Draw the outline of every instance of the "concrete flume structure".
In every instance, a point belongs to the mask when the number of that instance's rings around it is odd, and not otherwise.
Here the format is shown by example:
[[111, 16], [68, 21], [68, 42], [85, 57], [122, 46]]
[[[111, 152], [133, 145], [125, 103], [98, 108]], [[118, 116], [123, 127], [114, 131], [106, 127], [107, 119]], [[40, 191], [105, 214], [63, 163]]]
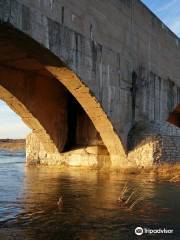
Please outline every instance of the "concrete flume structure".
[[[176, 162], [180, 160], [180, 142], [179, 117], [178, 107], [180, 103], [180, 40], [155, 16], [138, 0], [106, 1], [85, 1], [61, 0], [57, 1], [1, 0], [0, 22], [0, 98], [6, 102], [34, 132], [27, 139], [27, 163], [80, 165], [125, 167], [133, 165], [146, 166], [161, 162], [163, 158], [167, 162]], [[167, 120], [175, 125], [167, 124]], [[173, 121], [171, 116], [174, 110]]]

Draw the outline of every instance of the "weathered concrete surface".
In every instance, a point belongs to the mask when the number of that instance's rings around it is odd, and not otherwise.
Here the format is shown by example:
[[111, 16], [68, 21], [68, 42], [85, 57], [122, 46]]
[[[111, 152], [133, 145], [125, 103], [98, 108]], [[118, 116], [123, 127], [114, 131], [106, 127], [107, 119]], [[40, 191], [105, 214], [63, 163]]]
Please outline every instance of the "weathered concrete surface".
[[28, 160], [28, 164], [31, 165], [57, 166], [61, 167], [62, 166], [69, 166], [97, 168], [99, 169], [105, 166], [107, 167], [110, 166], [110, 159], [109, 154], [106, 148], [102, 145], [86, 146], [82, 146], [71, 150], [61, 154], [57, 153], [52, 154], [47, 152], [44, 148], [43, 144], [38, 139], [35, 134], [31, 133], [32, 134], [29, 134], [26, 140], [26, 156]]
[[128, 159], [131, 164], [135, 166], [142, 167], [149, 167], [156, 164], [160, 164], [164, 163], [171, 164], [180, 162], [180, 129], [171, 124], [165, 122], [161, 122], [153, 121], [151, 122], [140, 122], [135, 125], [129, 134], [129, 150]]
[[[180, 102], [180, 40], [138, 0], [123, 0], [119, 1], [111, 0], [88, 1], [60, 0], [43, 0], [39, 1], [31, 0], [0, 0], [0, 18], [2, 23], [0, 35], [0, 47], [1, 51], [0, 58], [2, 72], [14, 68], [21, 73], [28, 70], [32, 74], [39, 74], [45, 78], [51, 79], [55, 78], [63, 84], [77, 100], [87, 113], [99, 134], [111, 157], [111, 163], [122, 164], [127, 164], [128, 160], [124, 158], [127, 151], [127, 140], [129, 132], [136, 122], [143, 121], [166, 121]], [[66, 137], [66, 117], [64, 112], [63, 117], [64, 126], [58, 133], [53, 118], [49, 120], [52, 124], [43, 125], [40, 116], [32, 114], [34, 119], [41, 125], [41, 131], [48, 141], [54, 151], [60, 151], [63, 147]], [[1, 75], [2, 80], [4, 76], [4, 87], [14, 95], [13, 90], [9, 84], [5, 84], [5, 75]], [[7, 23], [16, 29], [12, 31], [7, 29]], [[43, 50], [35, 42], [42, 44], [48, 51]], [[22, 32], [28, 35], [29, 39], [23, 37]], [[24, 99], [20, 98], [20, 102], [24, 105]], [[57, 60], [50, 54], [56, 54]], [[177, 116], [176, 120], [176, 126], [179, 121]], [[60, 132], [64, 131], [62, 139]], [[60, 138], [60, 143], [56, 140]], [[28, 105], [24, 107], [29, 109]], [[58, 117], [60, 122], [59, 112]]]

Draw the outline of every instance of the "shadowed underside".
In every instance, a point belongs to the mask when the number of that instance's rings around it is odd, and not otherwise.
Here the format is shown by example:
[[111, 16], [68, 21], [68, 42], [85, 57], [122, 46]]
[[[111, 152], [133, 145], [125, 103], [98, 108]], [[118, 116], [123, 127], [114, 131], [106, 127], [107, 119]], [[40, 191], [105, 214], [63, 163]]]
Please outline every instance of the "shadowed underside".
[[180, 127], [180, 103], [174, 110], [174, 111], [170, 113], [170, 115], [168, 119], [168, 123], [169, 122], [177, 126], [178, 127]]
[[[7, 104], [14, 112], [20, 116], [24, 123], [34, 131], [38, 138], [39, 139], [40, 139], [43, 145], [47, 152], [52, 153], [57, 152], [58, 150], [56, 146], [41, 124], [29, 111], [26, 107], [26, 106], [21, 103], [15, 96], [13, 96], [11, 92], [7, 90], [2, 86], [0, 86], [0, 99], [7, 103]], [[1, 71], [2, 70], [0, 67], [0, 73]]]
[[48, 153], [59, 153], [64, 151], [67, 142], [68, 134], [68, 113], [67, 111], [70, 93], [84, 110], [92, 122], [100, 136], [110, 155], [112, 164], [119, 165], [125, 158], [125, 151], [119, 138], [115, 132], [111, 123], [107, 117], [101, 106], [96, 99], [78, 76], [61, 61], [54, 56], [47, 50], [43, 48], [37, 43], [22, 33], [1, 24], [0, 29], [0, 98], [6, 102], [22, 119], [34, 132]]

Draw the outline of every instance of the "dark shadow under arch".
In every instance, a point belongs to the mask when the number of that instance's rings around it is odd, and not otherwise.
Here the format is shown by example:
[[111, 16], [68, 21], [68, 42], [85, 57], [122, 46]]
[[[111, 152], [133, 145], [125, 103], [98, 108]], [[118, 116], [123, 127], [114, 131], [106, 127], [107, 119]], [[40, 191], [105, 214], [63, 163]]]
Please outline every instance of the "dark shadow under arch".
[[177, 125], [175, 126], [180, 127], [180, 104], [171, 112], [167, 121], [171, 123], [172, 124]]

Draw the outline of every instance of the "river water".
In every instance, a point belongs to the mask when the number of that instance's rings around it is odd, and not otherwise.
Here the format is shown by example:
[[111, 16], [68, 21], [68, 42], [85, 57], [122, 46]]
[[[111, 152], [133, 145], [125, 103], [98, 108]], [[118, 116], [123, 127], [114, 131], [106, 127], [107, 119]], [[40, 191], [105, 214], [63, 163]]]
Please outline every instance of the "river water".
[[[133, 175], [124, 176], [117, 173], [98, 172], [94, 170], [66, 169], [62, 170], [53, 168], [29, 168], [24, 165], [25, 157], [24, 153], [12, 153], [0, 151], [0, 240], [36, 240], [72, 240], [76, 239], [87, 240], [123, 240], [146, 239], [169, 239], [180, 240], [180, 183], [171, 183], [164, 181], [155, 181], [152, 176], [146, 175], [137, 176]], [[141, 236], [135, 236], [134, 229], [139, 226], [145, 228], [155, 229], [164, 228], [175, 231], [170, 234], [144, 234]], [[136, 191], [126, 206], [120, 204], [117, 200], [123, 187], [127, 184], [130, 193]], [[134, 201], [140, 197], [142, 199], [131, 209], [129, 208], [131, 200]], [[63, 206], [58, 206], [57, 201], [61, 195], [63, 199]]]

